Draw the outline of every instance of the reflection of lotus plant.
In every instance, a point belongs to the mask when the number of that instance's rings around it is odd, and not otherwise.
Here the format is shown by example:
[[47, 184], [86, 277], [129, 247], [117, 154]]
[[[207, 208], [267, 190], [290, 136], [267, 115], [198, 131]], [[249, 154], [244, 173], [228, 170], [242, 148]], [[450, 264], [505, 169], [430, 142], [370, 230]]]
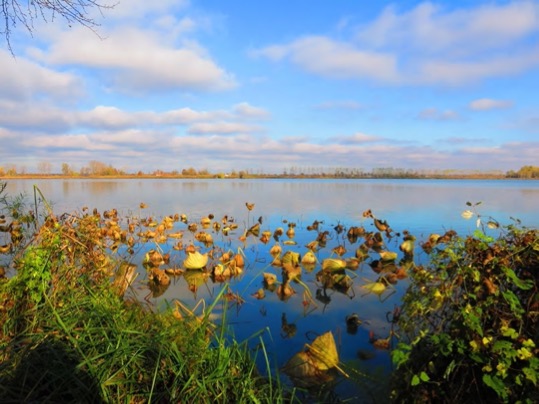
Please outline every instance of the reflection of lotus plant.
[[359, 326], [363, 323], [358, 314], [357, 313], [353, 313], [351, 314], [346, 316], [345, 320], [347, 328], [347, 332], [351, 334], [356, 334]]
[[289, 281], [278, 286], [277, 290], [277, 294], [280, 299], [284, 301], [288, 299], [288, 298], [296, 293], [294, 289], [290, 286]]
[[[351, 277], [343, 272], [330, 272], [322, 270], [317, 273], [316, 276], [317, 281], [321, 283], [324, 289], [333, 289], [344, 294], [348, 295], [349, 297], [353, 297], [354, 293], [352, 288], [353, 284]], [[349, 294], [350, 290], [352, 292], [350, 296]]]

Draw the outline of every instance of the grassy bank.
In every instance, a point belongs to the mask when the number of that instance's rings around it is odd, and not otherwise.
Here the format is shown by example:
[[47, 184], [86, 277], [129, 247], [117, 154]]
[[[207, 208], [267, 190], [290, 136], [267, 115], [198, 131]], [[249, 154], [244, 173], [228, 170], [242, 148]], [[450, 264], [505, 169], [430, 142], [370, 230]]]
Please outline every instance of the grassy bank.
[[[209, 320], [213, 305], [196, 315], [180, 304], [158, 313], [136, 299], [126, 297], [130, 273], [118, 258], [105, 248], [107, 235], [103, 233], [96, 215], [55, 217], [45, 204], [43, 212], [27, 208], [23, 200], [0, 195], [0, 203], [3, 207], [0, 228], [10, 239], [0, 255], [2, 271], [0, 278], [0, 402], [207, 402], [287, 402], [295, 400], [276, 379], [261, 377], [254, 364], [254, 354], [247, 346], [230, 340], [226, 327], [219, 328]], [[212, 304], [222, 302], [222, 292]], [[16, 271], [10, 276], [5, 276], [8, 271]], [[258, 354], [264, 355], [263, 345]]]

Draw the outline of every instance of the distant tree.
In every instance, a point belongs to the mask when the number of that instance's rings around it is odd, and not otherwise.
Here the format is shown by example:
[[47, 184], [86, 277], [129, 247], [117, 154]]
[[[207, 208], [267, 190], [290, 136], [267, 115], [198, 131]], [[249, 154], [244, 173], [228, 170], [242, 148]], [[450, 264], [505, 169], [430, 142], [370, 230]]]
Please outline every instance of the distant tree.
[[15, 165], [13, 164], [7, 164], [6, 167], [6, 175], [9, 176], [13, 176], [17, 174], [17, 169]]
[[88, 163], [90, 174], [95, 175], [103, 175], [106, 170], [107, 166], [105, 163], [96, 160], [92, 160]]
[[507, 178], [518, 178], [518, 173], [513, 170], [511, 170], [507, 172], [506, 175]]
[[39, 173], [44, 174], [50, 174], [52, 169], [52, 165], [50, 162], [46, 161], [42, 161], [37, 163], [37, 168]]
[[192, 167], [188, 167], [190, 168], [184, 169], [182, 171], [182, 175], [187, 176], [196, 176], [197, 174], [197, 170]]
[[34, 21], [38, 20], [42, 20], [46, 22], [55, 20], [59, 17], [67, 22], [70, 26], [75, 25], [81, 25], [95, 31], [99, 24], [93, 17], [95, 9], [101, 13], [106, 9], [110, 9], [114, 7], [116, 3], [107, 3], [94, 0], [34, 0], [30, 1], [16, 0], [0, 0], [0, 18], [4, 21], [3, 28], [0, 32], [6, 39], [8, 49], [13, 53], [10, 41], [12, 30], [19, 26], [33, 34], [34, 30]]
[[523, 166], [518, 172], [517, 174], [519, 178], [539, 178], [539, 167], [533, 166]]
[[62, 163], [61, 171], [63, 175], [68, 176], [72, 175], [74, 171], [70, 166], [69, 164], [64, 162], [65, 163]]

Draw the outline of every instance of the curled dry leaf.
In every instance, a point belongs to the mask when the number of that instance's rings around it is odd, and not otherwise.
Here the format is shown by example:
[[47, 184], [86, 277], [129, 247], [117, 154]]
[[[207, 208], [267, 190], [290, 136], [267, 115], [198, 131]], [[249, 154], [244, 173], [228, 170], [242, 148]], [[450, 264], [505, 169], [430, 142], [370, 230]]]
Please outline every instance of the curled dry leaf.
[[265, 297], [265, 290], [263, 288], [259, 288], [257, 292], [253, 293], [252, 296], [259, 300], [264, 299]]
[[343, 271], [346, 267], [346, 261], [345, 261], [341, 259], [327, 258], [322, 261], [322, 270], [325, 271], [333, 272], [338, 271]]
[[308, 250], [303, 256], [301, 260], [301, 264], [304, 265], [311, 265], [316, 264], [317, 260], [316, 256], [313, 252], [312, 250]]
[[277, 281], [277, 277], [275, 274], [271, 273], [263, 273], [264, 283], [269, 286], [275, 284]]
[[193, 252], [187, 252], [187, 257], [184, 261], [184, 267], [188, 270], [193, 270], [200, 269], [204, 268], [207, 264], [208, 260], [208, 255], [206, 254], [202, 254], [197, 251]]

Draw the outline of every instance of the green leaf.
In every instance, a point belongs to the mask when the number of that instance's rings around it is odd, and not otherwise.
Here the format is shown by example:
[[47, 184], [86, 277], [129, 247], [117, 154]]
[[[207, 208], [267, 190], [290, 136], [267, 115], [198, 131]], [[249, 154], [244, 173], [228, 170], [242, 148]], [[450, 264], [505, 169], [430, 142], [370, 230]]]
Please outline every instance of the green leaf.
[[492, 237], [485, 235], [480, 229], [476, 229], [473, 233], [474, 237], [478, 239], [487, 243], [491, 243], [495, 241], [496, 240]]
[[534, 370], [528, 367], [524, 368], [522, 370], [526, 377], [526, 379], [530, 380], [534, 385], [537, 385], [537, 372]]
[[514, 313], [516, 315], [520, 316], [524, 311], [521, 306], [520, 302], [518, 298], [512, 291], [508, 290], [503, 292], [502, 291], [502, 295], [508, 304], [510, 305], [511, 309]]
[[482, 378], [482, 379], [484, 383], [495, 391], [499, 397], [506, 399], [507, 399], [507, 393], [505, 390], [505, 386], [502, 380], [496, 377], [497, 376], [492, 376], [488, 374], [484, 374]]
[[503, 267], [502, 269], [504, 273], [513, 283], [514, 285], [523, 290], [528, 290], [532, 288], [533, 286], [533, 282], [532, 280], [528, 280], [524, 281], [519, 278], [518, 277], [512, 269], [508, 267]]
[[426, 382], [428, 382], [430, 379], [427, 373], [423, 371], [420, 373], [420, 377], [421, 381]]
[[[509, 341], [503, 340], [499, 340], [494, 343], [492, 347], [492, 351], [498, 353], [502, 353], [510, 350], [513, 349], [513, 343]], [[505, 333], [508, 331], [506, 330], [502, 331], [504, 336], [508, 336], [514, 339], [518, 337], [518, 333], [513, 329], [511, 328], [507, 330], [509, 330], [512, 330], [512, 332]], [[511, 337], [512, 333], [513, 332], [516, 333], [516, 334], [515, 338]]]
[[418, 375], [414, 375], [412, 378], [411, 382], [411, 386], [417, 386], [421, 382], [419, 377]]
[[392, 359], [393, 363], [397, 368], [402, 364], [408, 361], [410, 354], [411, 350], [410, 346], [404, 343], [398, 343], [396, 348], [392, 353]]
[[452, 373], [456, 366], [456, 363], [453, 359], [447, 367], [444, 373], [444, 379], [447, 379], [451, 373]]

